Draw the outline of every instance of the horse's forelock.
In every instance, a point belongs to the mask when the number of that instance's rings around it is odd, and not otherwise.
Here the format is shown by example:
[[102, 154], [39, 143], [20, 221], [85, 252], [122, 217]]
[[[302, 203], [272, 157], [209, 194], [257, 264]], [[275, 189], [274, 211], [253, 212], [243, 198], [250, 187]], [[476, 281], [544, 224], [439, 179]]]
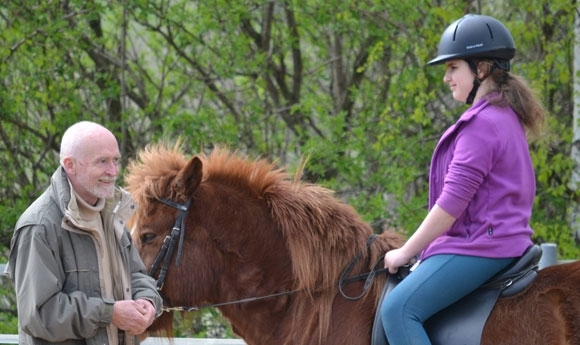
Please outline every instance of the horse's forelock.
[[168, 187], [174, 177], [186, 164], [186, 159], [184, 155], [178, 147], [171, 148], [162, 144], [148, 146], [143, 150], [139, 152], [136, 159], [130, 162], [127, 168], [127, 174], [125, 178], [125, 186], [139, 205], [146, 205], [148, 200], [162, 198], [167, 196]]

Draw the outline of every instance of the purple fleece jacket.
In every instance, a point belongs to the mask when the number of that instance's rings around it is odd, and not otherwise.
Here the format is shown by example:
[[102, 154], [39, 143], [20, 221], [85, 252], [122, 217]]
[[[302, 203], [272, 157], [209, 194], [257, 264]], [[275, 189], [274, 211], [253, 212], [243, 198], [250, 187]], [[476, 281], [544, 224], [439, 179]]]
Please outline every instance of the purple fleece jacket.
[[457, 219], [450, 229], [433, 241], [422, 253], [422, 259], [437, 254], [457, 254], [497, 258], [518, 257], [532, 244], [531, 237], [533, 232], [529, 224], [535, 193], [535, 175], [523, 126], [511, 107], [502, 107], [490, 104], [484, 97], [464, 113], [457, 122], [444, 133], [434, 151], [430, 169], [429, 209], [436, 204]]

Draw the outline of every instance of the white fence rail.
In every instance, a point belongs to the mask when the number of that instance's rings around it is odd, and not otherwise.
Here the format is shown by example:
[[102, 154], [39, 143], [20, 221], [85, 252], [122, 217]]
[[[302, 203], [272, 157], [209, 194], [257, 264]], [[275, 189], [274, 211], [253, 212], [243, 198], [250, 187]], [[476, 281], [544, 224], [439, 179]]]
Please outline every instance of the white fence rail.
[[1, 336], [0, 334], [0, 344], [18, 344], [18, 335], [6, 335], [2, 334]]

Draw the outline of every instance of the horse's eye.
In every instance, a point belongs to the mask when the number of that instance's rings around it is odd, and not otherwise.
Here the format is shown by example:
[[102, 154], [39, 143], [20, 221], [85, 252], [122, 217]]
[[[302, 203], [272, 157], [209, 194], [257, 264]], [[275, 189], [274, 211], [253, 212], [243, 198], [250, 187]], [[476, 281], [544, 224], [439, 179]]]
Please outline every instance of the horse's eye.
[[154, 233], [147, 233], [141, 236], [141, 242], [144, 244], [146, 244], [151, 242], [158, 236]]

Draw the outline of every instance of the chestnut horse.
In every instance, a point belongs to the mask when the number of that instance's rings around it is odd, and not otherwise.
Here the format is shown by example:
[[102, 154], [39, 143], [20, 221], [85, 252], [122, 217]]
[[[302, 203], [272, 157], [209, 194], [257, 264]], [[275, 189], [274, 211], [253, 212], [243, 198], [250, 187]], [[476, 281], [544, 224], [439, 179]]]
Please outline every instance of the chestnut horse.
[[[210, 156], [200, 155], [187, 160], [179, 147], [171, 148], [161, 145], [154, 145], [143, 150], [129, 166], [126, 177], [126, 186], [140, 206], [133, 219], [132, 236], [146, 266], [152, 266], [166, 237], [177, 228], [181, 230], [170, 264], [165, 269], [161, 293], [169, 310], [173, 307], [186, 306], [189, 310], [215, 305], [229, 321], [234, 331], [250, 345], [263, 344], [309, 345], [314, 344], [369, 345], [376, 306], [386, 279], [384, 274], [377, 274], [373, 282], [365, 288], [366, 279], [350, 279], [346, 285], [337, 284], [346, 267], [352, 268], [350, 276], [362, 275], [376, 268], [385, 252], [402, 245], [404, 239], [393, 231], [384, 232], [371, 242], [372, 229], [352, 208], [335, 197], [331, 191], [320, 186], [300, 182], [288, 173], [263, 159], [251, 160], [223, 149], [214, 149]], [[543, 268], [530, 288], [516, 296], [499, 300], [485, 325], [482, 343], [487, 345], [510, 344], [544, 345], [555, 344], [580, 344], [580, 262]], [[172, 336], [173, 311], [163, 312], [150, 329], [152, 334]]]

